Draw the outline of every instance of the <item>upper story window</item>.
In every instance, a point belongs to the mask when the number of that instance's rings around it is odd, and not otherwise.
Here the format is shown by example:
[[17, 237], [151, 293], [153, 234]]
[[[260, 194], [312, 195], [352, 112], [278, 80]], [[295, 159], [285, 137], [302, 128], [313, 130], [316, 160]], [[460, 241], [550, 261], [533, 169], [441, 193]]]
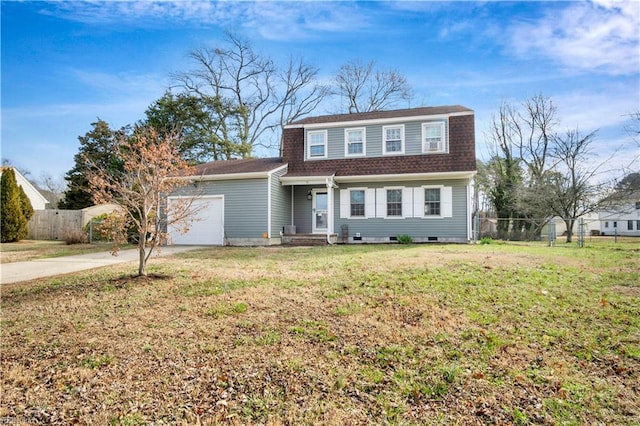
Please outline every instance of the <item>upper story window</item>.
[[320, 131], [309, 131], [307, 135], [308, 138], [307, 143], [308, 151], [307, 158], [327, 158], [327, 131], [322, 130]]
[[447, 149], [446, 145], [445, 122], [434, 122], [430, 123], [422, 123], [422, 153], [445, 153]]
[[404, 128], [403, 124], [398, 126], [383, 126], [383, 154], [400, 154], [404, 153]]
[[640, 210], [640, 201], [636, 201], [635, 205], [635, 209], [638, 210]]
[[365, 128], [358, 128], [356, 129], [345, 129], [345, 156], [361, 156], [366, 154], [366, 133]]

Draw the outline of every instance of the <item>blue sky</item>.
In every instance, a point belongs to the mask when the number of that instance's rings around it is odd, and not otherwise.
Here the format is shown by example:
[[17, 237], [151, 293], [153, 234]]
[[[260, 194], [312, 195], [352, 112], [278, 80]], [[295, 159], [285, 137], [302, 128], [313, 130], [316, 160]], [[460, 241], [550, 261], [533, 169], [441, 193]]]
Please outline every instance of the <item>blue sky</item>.
[[[58, 178], [69, 170], [79, 146], [77, 137], [88, 132], [98, 116], [116, 128], [143, 118], [145, 109], [173, 83], [169, 74], [193, 68], [187, 56], [190, 50], [219, 44], [226, 28], [250, 40], [259, 51], [284, 64], [290, 55], [299, 56], [320, 69], [320, 78], [328, 82], [340, 66], [351, 59], [374, 60], [382, 68], [395, 68], [406, 76], [415, 93], [411, 106], [460, 104], [476, 110], [476, 138], [479, 157], [486, 156], [484, 136], [489, 120], [503, 102], [521, 102], [539, 93], [552, 98], [558, 108], [563, 128], [578, 127], [584, 132], [599, 129], [595, 148], [602, 158], [615, 147], [626, 146], [613, 160], [621, 165], [638, 153], [638, 145], [632, 145], [624, 128], [630, 124], [628, 115], [640, 109], [640, 2], [599, 1], [570, 2], [226, 2], [180, 1], [144, 2], [1, 2], [2, 59], [2, 157], [29, 171], [35, 180], [44, 173]], [[338, 98], [317, 113], [333, 113], [339, 104]]]

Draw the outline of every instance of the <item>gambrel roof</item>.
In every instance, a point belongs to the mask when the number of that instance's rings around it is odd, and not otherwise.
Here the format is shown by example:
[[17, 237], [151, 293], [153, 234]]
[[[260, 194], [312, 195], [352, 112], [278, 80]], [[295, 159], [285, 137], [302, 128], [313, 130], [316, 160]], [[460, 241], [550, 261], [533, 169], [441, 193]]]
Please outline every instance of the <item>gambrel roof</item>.
[[317, 124], [340, 123], [354, 121], [379, 120], [398, 118], [404, 118], [426, 116], [432, 116], [458, 114], [472, 114], [473, 110], [460, 105], [454, 105], [452, 106], [420, 107], [416, 108], [358, 113], [329, 115], [309, 117], [290, 123], [285, 127], [296, 127]]

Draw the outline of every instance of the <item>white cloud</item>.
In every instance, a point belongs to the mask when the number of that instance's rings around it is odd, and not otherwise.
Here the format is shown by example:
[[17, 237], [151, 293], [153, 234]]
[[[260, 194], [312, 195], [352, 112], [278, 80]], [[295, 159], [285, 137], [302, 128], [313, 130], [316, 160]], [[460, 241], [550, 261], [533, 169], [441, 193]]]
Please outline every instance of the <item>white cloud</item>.
[[54, 15], [61, 18], [94, 25], [99, 24], [117, 24], [121, 28], [129, 25], [137, 27], [157, 27], [169, 24], [195, 25], [206, 26], [213, 25], [232, 29], [240, 26], [254, 30], [267, 40], [284, 40], [306, 38], [329, 32], [351, 32], [368, 26], [363, 13], [357, 13], [358, 5], [350, 2], [297, 2], [287, 1], [263, 2], [158, 1], [119, 1], [103, 2], [87, 1], [85, 2], [51, 2], [49, 8], [43, 9], [41, 13]]
[[129, 73], [114, 73], [99, 72], [77, 69], [71, 69], [67, 74], [76, 81], [107, 95], [111, 98], [136, 98], [152, 96], [159, 99], [169, 85], [169, 80], [166, 75]]
[[510, 45], [518, 55], [528, 57], [544, 56], [552, 58], [568, 69], [583, 71], [599, 72], [610, 75], [628, 75], [638, 73], [640, 69], [640, 2], [631, 1], [625, 2], [603, 0], [596, 2], [573, 2], [561, 10], [556, 2], [550, 7], [542, 18], [526, 21], [519, 21], [508, 28], [506, 36]]

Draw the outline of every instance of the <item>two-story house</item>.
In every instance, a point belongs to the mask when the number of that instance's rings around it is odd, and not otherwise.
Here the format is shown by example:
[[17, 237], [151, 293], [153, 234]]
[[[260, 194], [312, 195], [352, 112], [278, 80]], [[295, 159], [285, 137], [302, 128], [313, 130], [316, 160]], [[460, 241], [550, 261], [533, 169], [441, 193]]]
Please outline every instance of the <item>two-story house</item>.
[[284, 128], [282, 158], [217, 161], [198, 166], [196, 175], [189, 178], [191, 183], [170, 196], [168, 202], [180, 197], [197, 197], [196, 202], [202, 206], [199, 219], [186, 234], [172, 233], [173, 244], [263, 245], [278, 244], [289, 241], [300, 235], [316, 235], [330, 243], [385, 242], [395, 241], [399, 235], [407, 235], [417, 242], [467, 242], [471, 239], [472, 194], [471, 185], [476, 166], [473, 111], [460, 105], [310, 117], [289, 124]]

